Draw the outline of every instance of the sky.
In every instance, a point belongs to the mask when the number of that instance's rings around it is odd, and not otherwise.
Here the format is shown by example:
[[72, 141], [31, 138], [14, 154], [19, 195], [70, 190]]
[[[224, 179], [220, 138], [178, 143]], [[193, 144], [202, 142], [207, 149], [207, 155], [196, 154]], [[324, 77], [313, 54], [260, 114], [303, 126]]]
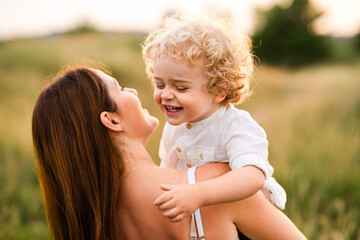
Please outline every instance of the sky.
[[[29, 37], [46, 35], [67, 30], [85, 20], [90, 22], [98, 28], [105, 31], [137, 31], [146, 32], [156, 27], [166, 12], [172, 11], [181, 11], [188, 14], [202, 14], [214, 9], [232, 14], [235, 22], [240, 31], [250, 35], [253, 33], [256, 22], [255, 13], [256, 8], [268, 9], [275, 4], [286, 5], [292, 0], [105, 0], [101, 1], [97, 0], [0, 0], [0, 39], [8, 39], [20, 37]], [[338, 37], [351, 37], [360, 31], [360, 0], [310, 0], [318, 9], [324, 12], [323, 16], [315, 23], [314, 27], [319, 34], [327, 34]]]

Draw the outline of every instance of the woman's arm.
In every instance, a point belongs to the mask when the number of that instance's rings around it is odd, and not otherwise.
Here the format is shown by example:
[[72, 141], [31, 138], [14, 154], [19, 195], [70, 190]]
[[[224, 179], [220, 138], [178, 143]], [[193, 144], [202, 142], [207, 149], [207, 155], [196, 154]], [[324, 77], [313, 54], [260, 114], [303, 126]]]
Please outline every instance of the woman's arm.
[[[281, 211], [274, 206], [264, 195], [261, 190], [249, 198], [226, 205], [234, 223], [241, 232], [251, 239], [280, 239], [288, 240], [286, 239], [302, 240], [306, 238], [288, 217]], [[230, 171], [228, 164], [218, 163], [212, 163], [210, 164], [206, 164], [199, 167], [196, 172], [196, 181], [199, 182], [208, 180], [223, 175]]]
[[229, 205], [231, 209], [229, 212], [233, 213], [233, 222], [241, 232], [251, 239], [282, 239], [286, 240], [288, 239], [301, 240], [306, 238], [288, 217], [271, 203], [264, 195], [261, 191], [260, 191], [250, 197]]
[[[306, 238], [287, 216], [273, 205], [264, 195], [261, 190], [249, 198], [229, 204], [227, 204], [228, 212], [232, 214], [232, 218], [234, 223], [241, 232], [251, 239], [288, 239], [301, 240]], [[197, 170], [196, 175], [196, 181], [199, 182], [218, 177], [230, 171], [228, 164], [218, 163], [212, 163], [200, 166]]]

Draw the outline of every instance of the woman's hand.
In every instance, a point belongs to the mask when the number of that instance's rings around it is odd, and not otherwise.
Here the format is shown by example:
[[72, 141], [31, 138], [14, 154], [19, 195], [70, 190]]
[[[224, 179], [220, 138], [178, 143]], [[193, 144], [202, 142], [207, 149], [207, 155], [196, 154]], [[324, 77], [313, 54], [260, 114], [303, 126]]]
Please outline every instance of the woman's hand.
[[164, 217], [168, 218], [171, 222], [176, 222], [180, 221], [190, 215], [198, 209], [202, 204], [202, 199], [197, 188], [197, 184], [189, 184], [171, 185], [161, 184], [160, 186], [162, 190], [166, 191], [154, 201], [154, 205], [157, 206], [162, 213]]

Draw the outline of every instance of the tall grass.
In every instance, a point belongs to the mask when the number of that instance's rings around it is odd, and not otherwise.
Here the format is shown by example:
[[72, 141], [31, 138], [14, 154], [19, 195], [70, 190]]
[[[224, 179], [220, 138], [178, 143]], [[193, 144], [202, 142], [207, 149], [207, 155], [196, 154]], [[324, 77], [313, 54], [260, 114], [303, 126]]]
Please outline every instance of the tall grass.
[[254, 97], [247, 102], [245, 106], [267, 131], [270, 145], [270, 161], [275, 169], [275, 176], [288, 192], [288, 202], [285, 212], [299, 227], [309, 239], [360, 239], [360, 158], [360, 63], [350, 65], [332, 65], [316, 66], [296, 71], [290, 71], [271, 68], [260, 69], [255, 77], [259, 86]]
[[[247, 110], [266, 130], [270, 144], [269, 150], [270, 154], [269, 160], [275, 169], [274, 175], [287, 191], [288, 200], [285, 212], [305, 234], [310, 239], [360, 239], [360, 111], [360, 62], [346, 65], [337, 64], [312, 66], [298, 70], [290, 70], [264, 66], [257, 69], [255, 93], [247, 102], [238, 106]], [[161, 125], [149, 142], [148, 150], [158, 164], [157, 150], [164, 118], [153, 102], [151, 84], [146, 78], [139, 45], [144, 36], [136, 35], [110, 35], [90, 34], [80, 35], [57, 36], [41, 39], [5, 41], [0, 44], [0, 239], [50, 239], [41, 200], [41, 196], [36, 176], [31, 138], [31, 116], [36, 97], [41, 89], [64, 64], [88, 58], [105, 63], [111, 70], [120, 83], [137, 89], [143, 106], [160, 119]]]

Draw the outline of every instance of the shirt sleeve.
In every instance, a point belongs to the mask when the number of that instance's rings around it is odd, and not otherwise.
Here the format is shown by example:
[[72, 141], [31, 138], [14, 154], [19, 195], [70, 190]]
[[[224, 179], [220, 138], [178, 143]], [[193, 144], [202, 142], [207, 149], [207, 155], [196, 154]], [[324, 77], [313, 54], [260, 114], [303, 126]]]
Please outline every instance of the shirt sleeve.
[[266, 179], [272, 176], [273, 172], [273, 168], [268, 161], [268, 142], [266, 138], [266, 133], [246, 111], [238, 110], [239, 112], [235, 116], [231, 118], [228, 124], [228, 129], [227, 133], [225, 137], [225, 143], [227, 155], [229, 159], [229, 165], [231, 169], [240, 168], [244, 166], [252, 165], [257, 167], [263, 171]]

